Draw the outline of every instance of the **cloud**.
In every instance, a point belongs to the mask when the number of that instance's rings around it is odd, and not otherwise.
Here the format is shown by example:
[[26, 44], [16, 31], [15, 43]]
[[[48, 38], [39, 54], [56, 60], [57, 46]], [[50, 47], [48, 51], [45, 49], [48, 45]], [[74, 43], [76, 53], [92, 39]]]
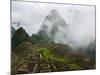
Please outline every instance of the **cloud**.
[[[27, 2], [13, 1], [12, 4], [12, 21], [19, 21], [23, 23], [22, 27], [26, 30], [29, 35], [32, 35], [34, 33], [36, 34], [39, 30], [41, 26], [43, 21], [48, 14], [52, 9], [57, 9], [59, 13], [64, 19], [68, 25], [68, 30], [65, 31], [68, 32], [68, 38], [69, 40], [77, 45], [87, 45], [90, 41], [95, 39], [95, 8], [94, 6], [90, 6], [76, 5], [68, 5], [66, 4], [62, 5], [64, 4], [59, 5], [55, 4], [41, 3]], [[13, 25], [15, 28], [17, 27]], [[64, 40], [66, 40], [65, 38]]]

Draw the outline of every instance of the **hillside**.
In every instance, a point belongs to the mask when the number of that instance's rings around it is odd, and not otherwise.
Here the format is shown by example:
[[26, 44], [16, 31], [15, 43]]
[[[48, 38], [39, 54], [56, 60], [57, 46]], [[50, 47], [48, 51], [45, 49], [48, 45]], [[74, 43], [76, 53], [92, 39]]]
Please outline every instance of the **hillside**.
[[[52, 40], [46, 40], [48, 39], [47, 37], [38, 35], [39, 34], [35, 35], [35, 34], [31, 36], [28, 35], [23, 28], [19, 28], [15, 33], [13, 37], [12, 38], [12, 47], [13, 45], [12, 50], [12, 74], [21, 74], [30, 73], [45, 72], [49, 72], [64, 71], [79, 70], [90, 69], [94, 69], [95, 67], [95, 60], [91, 60], [91, 58], [89, 57], [80, 50], [74, 51], [73, 50], [70, 46], [66, 44], [66, 45], [61, 44], [53, 42]], [[45, 39], [43, 38], [45, 37]], [[60, 67], [62, 68], [59, 68]]]

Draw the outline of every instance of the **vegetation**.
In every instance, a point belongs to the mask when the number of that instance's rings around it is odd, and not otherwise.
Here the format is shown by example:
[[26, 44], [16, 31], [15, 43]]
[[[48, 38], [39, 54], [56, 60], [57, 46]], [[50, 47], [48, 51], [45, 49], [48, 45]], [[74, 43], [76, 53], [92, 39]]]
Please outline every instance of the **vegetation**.
[[[13, 37], [12, 35], [12, 62], [11, 66], [12, 70], [12, 75], [19, 73], [21, 72], [19, 71], [20, 69], [22, 74], [22, 72], [27, 73], [35, 72], [33, 73], [42, 72], [40, 69], [41, 69], [41, 65], [48, 68], [49, 67], [45, 65], [49, 65], [50, 66], [49, 70], [52, 72], [61, 71], [67, 71], [76, 70], [91, 69], [95, 69], [96, 65], [95, 64], [95, 55], [93, 54], [94, 52], [94, 48], [91, 52], [90, 46], [86, 49], [88, 49], [86, 53], [80, 50], [80, 49], [75, 52], [72, 49], [69, 45], [65, 45], [54, 43], [50, 38], [49, 40], [48, 36], [44, 35], [43, 32], [40, 33], [36, 35], [34, 34], [31, 36], [28, 35], [23, 28], [19, 28], [16, 32], [15, 30]], [[25, 68], [28, 68], [24, 70], [23, 66], [23, 64]], [[92, 51], [93, 56], [90, 54], [88, 53], [91, 53]], [[24, 71], [28, 70], [27, 71], [27, 72]], [[41, 55], [42, 57], [39, 56]], [[48, 70], [47, 68], [46, 70]], [[31, 67], [32, 66], [34, 67]]]
[[56, 54], [56, 53], [51, 50], [50, 50], [46, 48], [40, 48], [39, 47], [38, 52], [40, 52], [46, 60], [49, 59], [54, 61], [65, 62], [66, 62], [65, 58]]

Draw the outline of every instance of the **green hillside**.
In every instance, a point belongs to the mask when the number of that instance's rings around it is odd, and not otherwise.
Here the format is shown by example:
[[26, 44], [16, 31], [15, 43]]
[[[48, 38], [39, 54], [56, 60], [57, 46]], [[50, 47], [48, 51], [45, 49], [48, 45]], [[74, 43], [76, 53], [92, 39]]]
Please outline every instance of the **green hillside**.
[[67, 44], [65, 45], [53, 42], [52, 40], [47, 37], [49, 36], [42, 34], [44, 33], [40, 33], [36, 35], [36, 34], [31, 35], [33, 36], [29, 36], [23, 28], [18, 28], [20, 29], [16, 30], [11, 40], [12, 40], [12, 61], [11, 65], [12, 69], [12, 75], [17, 74], [34, 73], [45, 72], [49, 72], [66, 71], [78, 70], [91, 69], [95, 69], [95, 59], [93, 59], [90, 57], [80, 49], [77, 49], [77, 51], [73, 51], [73, 50], [70, 45]]

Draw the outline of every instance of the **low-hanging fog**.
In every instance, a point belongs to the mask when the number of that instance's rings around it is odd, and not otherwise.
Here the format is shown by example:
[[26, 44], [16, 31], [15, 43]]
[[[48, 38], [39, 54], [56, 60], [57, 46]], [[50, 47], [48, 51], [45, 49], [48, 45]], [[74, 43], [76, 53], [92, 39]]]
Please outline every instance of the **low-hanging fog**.
[[[61, 43], [65, 44], [69, 44], [68, 43], [77, 47], [84, 47], [88, 45], [90, 43], [94, 41], [95, 41], [95, 7], [93, 6], [74, 5], [60, 4], [57, 5], [57, 4], [40, 3], [27, 2], [13, 1], [12, 4], [12, 27], [14, 27], [16, 29], [20, 28], [18, 27], [23, 27], [30, 36], [33, 34], [37, 34], [38, 33], [40, 29], [43, 24], [44, 21], [52, 9], [56, 9], [58, 13], [61, 17], [66, 23], [66, 26], [62, 27], [63, 26], [59, 26], [60, 30], [60, 31], [56, 32], [59, 34], [55, 35], [55, 42], [57, 42], [56, 40], [60, 38], [61, 42]], [[51, 24], [53, 23], [50, 23], [49, 26], [47, 27], [52, 28], [52, 25], [50, 25]], [[64, 38], [63, 37], [62, 33], [63, 34], [66, 36], [68, 37]], [[17, 22], [18, 24], [15, 23]]]

